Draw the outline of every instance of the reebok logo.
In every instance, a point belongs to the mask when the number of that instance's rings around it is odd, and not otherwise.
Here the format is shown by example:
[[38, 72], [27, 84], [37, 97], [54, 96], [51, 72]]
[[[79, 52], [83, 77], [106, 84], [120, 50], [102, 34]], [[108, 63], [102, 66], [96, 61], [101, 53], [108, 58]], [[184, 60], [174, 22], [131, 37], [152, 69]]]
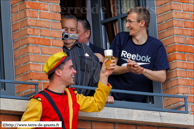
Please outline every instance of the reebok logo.
[[127, 53], [127, 51], [122, 50], [121, 57], [122, 58], [123, 57], [127, 58], [131, 60], [142, 61], [142, 62], [146, 62], [150, 63], [150, 60], [152, 58], [147, 56], [149, 55], [145, 56], [141, 56], [137, 54], [138, 55], [135, 54]]

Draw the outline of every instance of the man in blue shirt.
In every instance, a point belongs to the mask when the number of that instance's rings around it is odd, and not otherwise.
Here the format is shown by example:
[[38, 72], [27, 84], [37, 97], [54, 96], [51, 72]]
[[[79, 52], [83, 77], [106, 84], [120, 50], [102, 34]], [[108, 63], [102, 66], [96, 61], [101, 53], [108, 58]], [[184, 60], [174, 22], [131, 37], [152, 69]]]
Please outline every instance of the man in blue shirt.
[[90, 42], [89, 41], [91, 33], [91, 28], [90, 24], [87, 19], [86, 19], [82, 17], [78, 17], [77, 20], [78, 20], [78, 24], [77, 31], [79, 36], [78, 38], [78, 42], [83, 43], [89, 46], [94, 53], [98, 58], [101, 63], [104, 61], [104, 49], [101, 48], [95, 45]]
[[[149, 26], [150, 18], [150, 13], [146, 8], [142, 7], [136, 7], [129, 10], [128, 15], [126, 19], [126, 26], [129, 30], [129, 32], [122, 32], [117, 34], [112, 43], [110, 49], [114, 50], [113, 51], [113, 55], [115, 58], [117, 65], [109, 81], [113, 87], [113, 89], [118, 89], [134, 91], [152, 92], [152, 81], [157, 81], [163, 83], [166, 79], [166, 70], [169, 69], [169, 66], [165, 50], [163, 44], [157, 39], [152, 37], [147, 34], [147, 30]], [[123, 100], [139, 102], [145, 102], [145, 96], [141, 95], [122, 94], [118, 93], [112, 93], [114, 99], [119, 100]]]

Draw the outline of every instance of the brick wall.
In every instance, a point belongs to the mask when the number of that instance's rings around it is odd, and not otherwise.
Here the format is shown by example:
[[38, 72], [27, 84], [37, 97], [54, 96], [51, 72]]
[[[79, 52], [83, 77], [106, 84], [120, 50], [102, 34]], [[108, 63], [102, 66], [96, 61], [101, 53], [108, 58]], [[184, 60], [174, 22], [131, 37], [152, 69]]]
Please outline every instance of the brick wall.
[[[194, 21], [193, 23], [194, 17], [194, 0], [156, 0], [156, 10], [158, 29], [158, 36], [164, 45], [166, 50], [170, 67], [170, 70], [167, 71], [167, 81], [163, 85], [163, 90], [165, 94], [175, 94], [188, 96], [188, 107], [191, 114], [194, 114], [194, 72], [194, 46], [193, 48], [194, 42]], [[164, 103], [165, 108], [171, 108], [178, 105], [182, 104], [183, 99], [171, 98], [165, 98]]]
[[[87, 121], [79, 120], [78, 123], [78, 128], [87, 129], [182, 129], [184, 128], [170, 127], [154, 126], [146, 125], [130, 124], [131, 123], [126, 124], [122, 123], [114, 123], [108, 122], [110, 123], [106, 122], [92, 121]], [[185, 127], [184, 129], [186, 129]]]
[[[38, 82], [40, 90], [44, 89], [48, 84], [48, 80], [46, 76], [43, 71], [43, 65], [50, 55], [55, 53], [61, 51], [62, 44], [61, 36], [62, 38], [60, 19], [61, 21], [60, 8], [60, 0], [38, 0], [34, 1], [16, 0], [11, 0], [11, 11], [12, 15], [11, 17], [12, 21], [13, 41], [14, 54], [15, 74], [15, 80], [20, 81]], [[34, 92], [34, 86], [24, 85], [17, 85], [16, 88], [16, 92], [19, 96], [28, 94], [29, 93]]]

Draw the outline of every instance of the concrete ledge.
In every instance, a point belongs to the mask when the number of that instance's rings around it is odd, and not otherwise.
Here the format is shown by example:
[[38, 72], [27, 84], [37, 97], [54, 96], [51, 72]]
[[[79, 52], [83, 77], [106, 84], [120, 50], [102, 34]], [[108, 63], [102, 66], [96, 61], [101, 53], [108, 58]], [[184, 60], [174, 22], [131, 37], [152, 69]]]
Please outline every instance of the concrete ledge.
[[[79, 115], [79, 119], [87, 120], [91, 120], [109, 122], [129, 123], [132, 124], [141, 124], [150, 125], [163, 126], [178, 127], [187, 128], [194, 127], [194, 115], [178, 113], [161, 112], [153, 111], [137, 110], [131, 109], [115, 108], [109, 107], [105, 107], [102, 111], [98, 113], [96, 112], [92, 113], [88, 113], [80, 112]], [[1, 113], [20, 114], [22, 115], [24, 111], [25, 112], [27, 104], [28, 104], [28, 100], [24, 100], [10, 99], [0, 98], [0, 109]]]
[[88, 113], [80, 112], [79, 115], [79, 119], [90, 120], [94, 120], [112, 122], [126, 123], [135, 124], [142, 124], [151, 125], [164, 126], [177, 127], [181, 127], [185, 128], [194, 127], [194, 116], [189, 114], [175, 113], [163, 112], [151, 111], [139, 110], [129, 109], [117, 108], [105, 107], [101, 112], [97, 113]]

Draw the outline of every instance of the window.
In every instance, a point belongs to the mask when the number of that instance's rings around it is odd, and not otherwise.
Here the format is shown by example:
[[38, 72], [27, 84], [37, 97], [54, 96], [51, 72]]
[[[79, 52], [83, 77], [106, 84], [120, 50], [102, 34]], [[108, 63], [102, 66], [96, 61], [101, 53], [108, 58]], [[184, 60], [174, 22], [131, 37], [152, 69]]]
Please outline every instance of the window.
[[[153, 29], [148, 30], [149, 34], [150, 35], [157, 38], [156, 20], [155, 5], [155, 1], [145, 0], [83, 0], [79, 1], [73, 0], [69, 3], [68, 0], [61, 0], [61, 14], [68, 13], [72, 14], [76, 16], [81, 16], [87, 18], [90, 22], [92, 29], [91, 37], [92, 35], [93, 37], [93, 42], [94, 44], [103, 48], [109, 48], [110, 44], [115, 36], [118, 32], [128, 31], [125, 27], [125, 19], [127, 16], [127, 10], [134, 7], [139, 6], [147, 7], [151, 14], [150, 27], [148, 27]], [[162, 107], [162, 97], [148, 97], [146, 102], [152, 102], [152, 104], [146, 103], [140, 103], [130, 102], [133, 103], [129, 105], [135, 105], [132, 107], [139, 106], [160, 107]], [[162, 93], [162, 90], [161, 83], [155, 82], [153, 82], [153, 93]], [[119, 103], [117, 104], [118, 108], [119, 106], [124, 105]], [[90, 14], [91, 15], [91, 19], [87, 16]]]
[[[150, 12], [151, 17], [150, 24], [149, 28], [153, 28], [148, 30], [149, 35], [153, 36], [153, 37], [157, 38], [156, 20], [155, 5], [155, 1], [143, 0], [98, 0], [99, 8], [99, 25], [98, 30], [100, 30], [95, 33], [99, 32], [100, 34], [98, 39], [101, 39], [101, 46], [104, 48], [109, 48], [110, 45], [115, 36], [118, 32], [121, 32], [128, 31], [125, 27], [125, 20], [127, 16], [127, 10], [134, 7], [140, 6], [147, 7], [147, 8]], [[151, 97], [147, 97], [146, 103], [139, 103], [131, 102], [132, 107], [142, 106], [157, 107], [162, 107], [162, 102], [163, 102], [161, 97], [155, 97], [149, 96]], [[162, 93], [162, 90], [161, 83], [157, 82], [153, 82], [153, 93]], [[117, 106], [121, 105], [123, 106], [124, 105], [119, 102], [118, 101]], [[92, 20], [95, 21], [97, 20]]]
[[[11, 6], [10, 1], [1, 0], [0, 3], [0, 72], [0, 79], [14, 80], [14, 66], [13, 59], [14, 61], [13, 54], [12, 38], [11, 23]], [[15, 95], [15, 89], [13, 85], [14, 84], [6, 84], [0, 83], [0, 90], [1, 94], [6, 95]]]

